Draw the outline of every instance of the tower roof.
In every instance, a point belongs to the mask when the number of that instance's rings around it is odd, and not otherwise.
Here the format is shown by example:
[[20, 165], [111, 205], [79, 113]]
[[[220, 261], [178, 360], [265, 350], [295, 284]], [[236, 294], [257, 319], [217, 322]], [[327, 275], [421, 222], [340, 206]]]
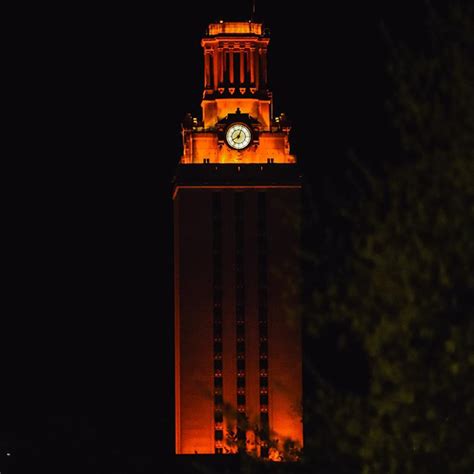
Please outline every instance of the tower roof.
[[222, 21], [218, 23], [211, 23], [208, 28], [207, 36], [228, 35], [257, 35], [261, 36], [264, 32], [262, 23], [255, 23], [251, 21], [246, 21], [230, 22]]

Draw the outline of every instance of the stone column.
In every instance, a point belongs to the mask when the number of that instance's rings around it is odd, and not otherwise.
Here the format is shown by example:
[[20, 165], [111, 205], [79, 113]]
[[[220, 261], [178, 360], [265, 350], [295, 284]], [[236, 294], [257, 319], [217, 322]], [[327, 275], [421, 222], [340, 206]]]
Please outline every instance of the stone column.
[[218, 49], [219, 65], [219, 86], [223, 83], [224, 79], [224, 74], [225, 58], [222, 47]]
[[267, 51], [266, 49], [262, 49], [261, 61], [262, 73], [263, 87], [267, 87], [268, 78], [267, 73]]
[[229, 67], [230, 65], [229, 72], [229, 80], [230, 84], [234, 84], [234, 53], [232, 49], [229, 52]]
[[257, 91], [260, 87], [260, 57], [261, 51], [262, 50], [258, 49], [255, 52], [255, 86], [257, 89]]
[[210, 56], [209, 52], [205, 49], [204, 60], [204, 87], [205, 89], [209, 88], [210, 82]]
[[213, 89], [216, 90], [218, 86], [218, 74], [219, 68], [218, 51], [216, 47], [213, 52], [213, 72], [214, 80]]
[[253, 84], [255, 83], [255, 49], [256, 48], [252, 47], [249, 52], [250, 73], [250, 83]]

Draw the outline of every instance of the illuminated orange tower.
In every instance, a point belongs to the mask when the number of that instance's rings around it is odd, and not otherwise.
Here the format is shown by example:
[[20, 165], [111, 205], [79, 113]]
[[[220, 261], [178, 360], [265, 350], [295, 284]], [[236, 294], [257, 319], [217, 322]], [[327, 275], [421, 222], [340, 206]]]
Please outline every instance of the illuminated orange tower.
[[287, 290], [297, 279], [296, 249], [299, 242], [298, 227], [289, 223], [287, 215], [299, 216], [301, 183], [294, 156], [290, 154], [289, 141], [290, 126], [284, 115], [273, 117], [272, 96], [267, 85], [267, 50], [269, 38], [259, 22], [220, 22], [209, 26], [202, 43], [204, 51], [204, 86], [201, 120], [188, 115], [183, 124], [183, 152], [174, 182], [175, 327], [176, 454], [232, 453], [244, 447], [262, 457], [279, 458], [284, 444], [302, 448], [302, 367], [300, 323], [298, 315], [285, 309], [297, 306], [296, 296]]

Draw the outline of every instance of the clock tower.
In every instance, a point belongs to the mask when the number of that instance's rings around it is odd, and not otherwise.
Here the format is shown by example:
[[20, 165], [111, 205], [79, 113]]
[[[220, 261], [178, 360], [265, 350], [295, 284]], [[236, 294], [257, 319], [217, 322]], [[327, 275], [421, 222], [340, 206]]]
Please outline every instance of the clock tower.
[[273, 116], [272, 95], [267, 84], [267, 52], [269, 37], [261, 24], [250, 21], [211, 23], [202, 42], [204, 53], [204, 85], [201, 119], [186, 115], [182, 128], [183, 152], [174, 181], [175, 385], [176, 454], [225, 454], [244, 449], [262, 457], [276, 460], [289, 457], [302, 447], [302, 362], [298, 294], [290, 290], [298, 280], [297, 250], [299, 245], [299, 230], [296, 224], [300, 211], [301, 180], [289, 144], [290, 125], [284, 114]]

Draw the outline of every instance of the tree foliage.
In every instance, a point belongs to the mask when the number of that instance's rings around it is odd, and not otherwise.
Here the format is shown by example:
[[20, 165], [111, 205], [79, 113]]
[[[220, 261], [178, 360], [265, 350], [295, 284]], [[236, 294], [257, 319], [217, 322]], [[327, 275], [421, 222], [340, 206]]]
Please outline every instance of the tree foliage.
[[[351, 229], [350, 247], [343, 262], [339, 261], [337, 271], [327, 271], [327, 260], [315, 257], [315, 269], [326, 276], [314, 292], [308, 329], [320, 341], [327, 328], [336, 325], [359, 342], [370, 371], [367, 394], [354, 394], [336, 387], [316, 370], [315, 390], [306, 413], [314, 430], [306, 445], [307, 457], [323, 472], [403, 473], [470, 472], [474, 465], [474, 445], [472, 434], [474, 414], [474, 182], [474, 17], [472, 5], [453, 2], [442, 10], [427, 9], [427, 23], [420, 26], [420, 35], [409, 44], [392, 41], [392, 57], [389, 72], [393, 92], [388, 109], [400, 138], [400, 160], [389, 166], [383, 176], [376, 177], [361, 169], [364, 193], [357, 202], [340, 208], [337, 217]], [[328, 238], [319, 248], [319, 255], [335, 255], [334, 239]]]

